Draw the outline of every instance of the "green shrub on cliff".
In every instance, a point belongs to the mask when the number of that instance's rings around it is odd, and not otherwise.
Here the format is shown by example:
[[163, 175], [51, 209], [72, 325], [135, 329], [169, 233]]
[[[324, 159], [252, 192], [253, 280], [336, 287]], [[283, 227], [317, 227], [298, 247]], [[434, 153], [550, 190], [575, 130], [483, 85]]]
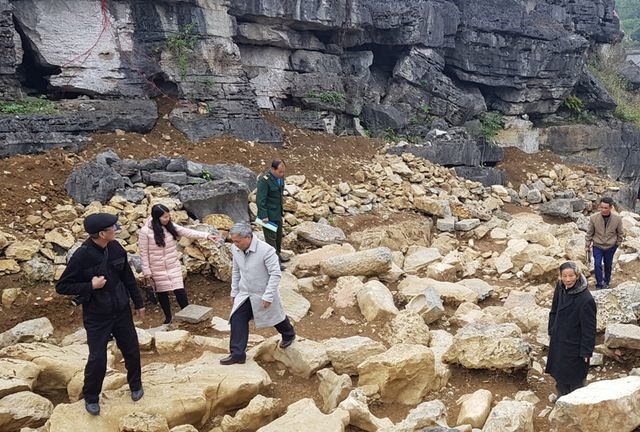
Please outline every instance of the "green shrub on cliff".
[[56, 106], [53, 102], [42, 97], [38, 98], [28, 97], [18, 101], [0, 101], [0, 113], [7, 114], [52, 114], [57, 111]]
[[327, 104], [336, 105], [343, 104], [341, 103], [346, 103], [346, 95], [343, 93], [331, 90], [316, 92], [309, 92], [307, 96], [311, 98], [315, 98]]
[[196, 42], [195, 32], [195, 28], [194, 24], [189, 24], [182, 27], [180, 31], [166, 38], [165, 45], [168, 50], [173, 54], [181, 79], [185, 80], [191, 61]]
[[609, 93], [614, 99], [618, 105], [613, 114], [623, 121], [632, 122], [640, 127], [640, 93], [633, 91], [627, 79], [622, 76], [615, 70], [614, 66], [604, 62], [589, 64], [590, 71], [601, 81]]
[[481, 132], [485, 139], [488, 144], [493, 145], [496, 143], [496, 137], [499, 132], [504, 129], [504, 120], [503, 116], [499, 113], [495, 112], [484, 112], [479, 118], [481, 126]]
[[563, 106], [573, 113], [576, 114], [580, 114], [584, 112], [585, 106], [583, 101], [579, 97], [574, 95], [571, 95], [564, 101]]

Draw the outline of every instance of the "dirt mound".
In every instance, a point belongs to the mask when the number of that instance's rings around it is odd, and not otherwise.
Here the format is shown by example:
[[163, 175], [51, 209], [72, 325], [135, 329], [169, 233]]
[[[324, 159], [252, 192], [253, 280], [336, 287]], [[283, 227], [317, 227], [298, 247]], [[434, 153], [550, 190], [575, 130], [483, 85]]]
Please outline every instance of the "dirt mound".
[[364, 137], [346, 136], [342, 137], [313, 133], [299, 129], [268, 115], [268, 119], [280, 128], [285, 139], [283, 149], [276, 149], [268, 145], [242, 141], [233, 137], [224, 137], [196, 143], [191, 142], [172, 126], [166, 117], [172, 106], [170, 102], [159, 101], [160, 118], [154, 130], [148, 134], [127, 133], [123, 136], [113, 133], [93, 135], [92, 142], [87, 148], [76, 155], [57, 150], [38, 155], [17, 156], [0, 160], [0, 179], [4, 189], [2, 203], [0, 207], [0, 227], [8, 227], [11, 231], [11, 222], [21, 224], [28, 215], [54, 208], [58, 203], [71, 202], [64, 189], [64, 183], [74, 167], [85, 161], [93, 160], [97, 154], [109, 148], [115, 150], [121, 158], [144, 159], [162, 154], [169, 157], [182, 156], [194, 161], [211, 164], [217, 163], [242, 164], [258, 174], [266, 170], [273, 159], [284, 159], [288, 167], [288, 175], [301, 174], [310, 179], [322, 178], [330, 184], [342, 181], [352, 181], [361, 164], [371, 160], [383, 145], [383, 141]]

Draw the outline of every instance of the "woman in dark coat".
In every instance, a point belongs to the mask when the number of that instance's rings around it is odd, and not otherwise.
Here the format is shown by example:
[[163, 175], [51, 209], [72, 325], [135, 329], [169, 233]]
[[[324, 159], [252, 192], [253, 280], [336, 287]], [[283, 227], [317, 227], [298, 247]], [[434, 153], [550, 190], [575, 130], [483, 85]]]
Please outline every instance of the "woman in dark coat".
[[554, 377], [559, 398], [585, 385], [590, 359], [594, 350], [596, 331], [596, 304], [587, 287], [587, 281], [575, 262], [565, 262], [560, 267], [560, 279], [556, 285], [551, 310], [549, 316], [548, 331], [550, 338], [549, 353], [545, 371]]

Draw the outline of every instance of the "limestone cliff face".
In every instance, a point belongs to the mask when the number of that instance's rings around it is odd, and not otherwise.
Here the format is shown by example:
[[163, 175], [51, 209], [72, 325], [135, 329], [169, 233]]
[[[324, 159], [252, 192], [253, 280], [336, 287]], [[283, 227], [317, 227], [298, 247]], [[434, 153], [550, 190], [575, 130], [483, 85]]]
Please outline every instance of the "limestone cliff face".
[[273, 110], [293, 123], [332, 132], [355, 132], [361, 122], [370, 129], [419, 128], [426, 118], [440, 117], [450, 125], [460, 125], [489, 109], [504, 113], [544, 115], [555, 112], [564, 99], [580, 85], [599, 103], [608, 103], [584, 68], [587, 49], [594, 44], [615, 42], [621, 38], [613, 0], [331, 0], [108, 0], [103, 11], [99, 0], [0, 0], [0, 75], [5, 99], [19, 93], [18, 79], [25, 85], [63, 96], [78, 93], [97, 98], [147, 98], [163, 93], [201, 104], [175, 109], [170, 118], [175, 125], [195, 141], [225, 133], [276, 144], [280, 141], [279, 132], [261, 119], [260, 108]]
[[6, 99], [11, 100], [20, 96], [20, 86], [16, 76], [16, 67], [19, 62], [18, 55], [21, 54], [21, 49], [15, 45], [20, 40], [14, 29], [11, 10], [6, 0], [0, 0], [0, 99]]

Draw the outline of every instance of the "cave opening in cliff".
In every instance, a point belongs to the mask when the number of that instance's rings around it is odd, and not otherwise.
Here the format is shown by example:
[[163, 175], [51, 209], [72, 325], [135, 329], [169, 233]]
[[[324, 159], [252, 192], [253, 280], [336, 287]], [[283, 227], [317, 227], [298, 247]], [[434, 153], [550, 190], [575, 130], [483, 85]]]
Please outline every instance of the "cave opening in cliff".
[[354, 47], [349, 51], [371, 51], [373, 54], [373, 63], [371, 68], [383, 72], [388, 75], [391, 76], [394, 69], [400, 57], [404, 55], [408, 48], [403, 45], [387, 45], [367, 44]]
[[14, 16], [13, 18], [14, 26], [20, 37], [23, 54], [22, 62], [18, 66], [17, 71], [21, 84], [26, 88], [37, 94], [48, 94], [51, 89], [49, 77], [53, 75], [57, 75], [61, 73], [61, 68], [56, 65], [49, 64], [40, 53], [25, 31], [18, 19]]
[[166, 73], [162, 72], [153, 75], [148, 79], [152, 88], [152, 93], [158, 93], [163, 96], [172, 98], [177, 100], [180, 96], [180, 93], [178, 85], [170, 79]]

